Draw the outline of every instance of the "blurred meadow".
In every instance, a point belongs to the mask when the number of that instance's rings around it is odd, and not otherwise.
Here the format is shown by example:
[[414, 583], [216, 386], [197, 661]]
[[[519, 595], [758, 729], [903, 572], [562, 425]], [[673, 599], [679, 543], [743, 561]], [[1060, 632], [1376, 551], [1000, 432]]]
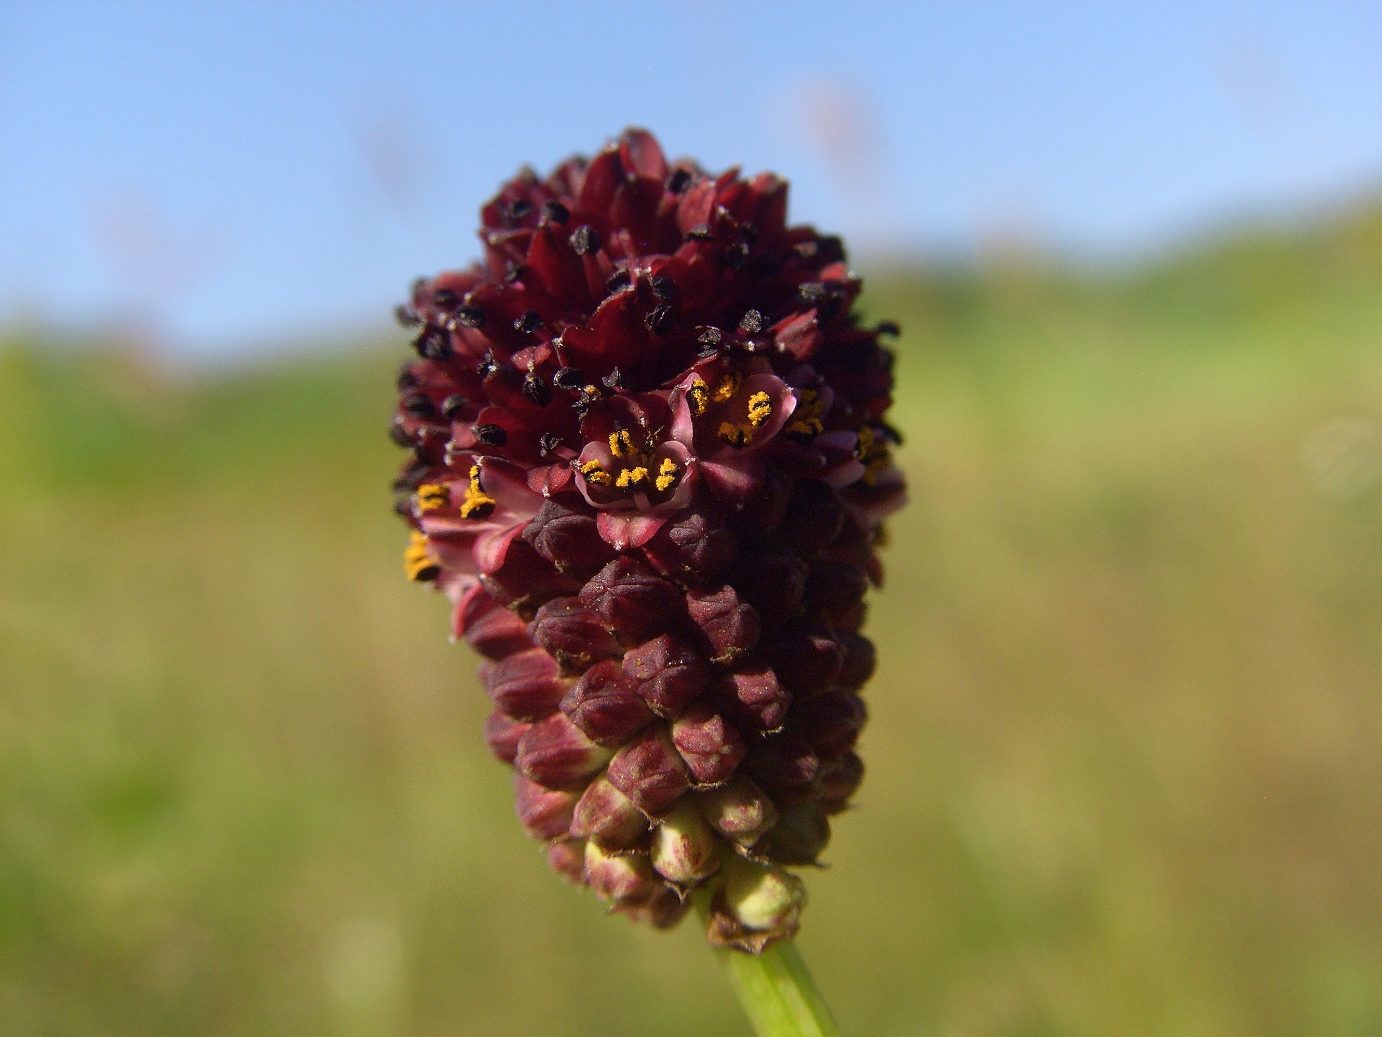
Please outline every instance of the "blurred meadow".
[[[866, 628], [881, 647], [863, 748], [869, 776], [815, 875], [800, 943], [847, 1035], [1367, 1035], [1382, 1030], [1382, 210], [1365, 207], [1316, 224], [1229, 232], [1145, 265], [1092, 271], [1009, 254], [966, 267], [869, 270], [865, 310], [900, 321], [897, 410], [914, 502], [891, 522], [887, 581]], [[446, 640], [446, 602], [401, 577], [403, 534], [387, 493], [398, 455], [384, 434], [403, 338], [221, 369], [179, 369], [131, 351], [14, 332], [0, 346], [0, 1032], [30, 1035], [734, 1035], [749, 1030], [692, 922], [665, 936], [604, 915], [596, 900], [558, 882], [512, 816], [508, 772], [485, 753], [475, 657]]]

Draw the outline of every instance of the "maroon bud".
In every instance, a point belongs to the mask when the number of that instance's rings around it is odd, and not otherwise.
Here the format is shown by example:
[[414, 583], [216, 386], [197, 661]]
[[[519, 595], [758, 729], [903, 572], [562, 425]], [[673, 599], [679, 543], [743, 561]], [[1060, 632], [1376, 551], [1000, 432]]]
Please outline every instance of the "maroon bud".
[[573, 788], [581, 785], [591, 775], [597, 772], [610, 759], [610, 752], [589, 740], [564, 714], [556, 713], [532, 726], [520, 739], [515, 763], [520, 772], [529, 779], [551, 789]]
[[778, 812], [772, 800], [753, 780], [741, 773], [736, 775], [725, 785], [694, 795], [703, 815], [712, 826], [726, 838], [742, 847], [751, 847], [777, 822]]
[[862, 601], [851, 608], [826, 612], [824, 617], [837, 631], [855, 633], [863, 626], [867, 614], [867, 604]]
[[658, 929], [667, 929], [676, 925], [691, 907], [690, 899], [684, 899], [673, 889], [665, 885], [645, 903], [633, 908], [623, 909], [625, 913], [636, 920], [644, 921]]
[[496, 709], [486, 719], [484, 729], [486, 744], [493, 755], [502, 762], [512, 765], [516, 756], [518, 743], [522, 735], [531, 725], [513, 720]]
[[547, 844], [546, 853], [549, 866], [554, 871], [573, 884], [580, 886], [584, 886], [584, 864], [585, 846], [583, 840], [569, 839], [555, 839]]
[[846, 510], [835, 491], [822, 481], [802, 480], [796, 484], [789, 501], [779, 534], [786, 542], [804, 555], [811, 555], [830, 545], [840, 533], [845, 522]]
[[528, 629], [531, 639], [556, 658], [564, 673], [574, 674], [583, 672], [598, 660], [616, 657], [620, 654], [619, 645], [605, 627], [601, 619], [574, 597], [561, 597], [548, 602], [539, 609]]
[[737, 729], [726, 722], [723, 716], [707, 704], [698, 703], [691, 706], [672, 726], [672, 741], [697, 783], [704, 785], [720, 784], [729, 778], [745, 755], [746, 749], [743, 738]]
[[686, 593], [686, 609], [708, 644], [710, 657], [716, 663], [729, 664], [751, 651], [760, 639], [761, 623], [758, 615], [751, 605], [741, 599], [733, 587], [726, 585], [713, 592], [691, 590]]
[[716, 581], [733, 560], [737, 549], [737, 539], [727, 526], [722, 515], [704, 508], [698, 507], [665, 524], [643, 548], [644, 554], [655, 568], [666, 577], [688, 585], [702, 585]]
[[785, 516], [793, 484], [792, 479], [770, 464], [762, 479], [757, 493], [747, 501], [734, 517], [733, 525], [740, 538], [748, 542], [761, 543], [777, 531]]
[[853, 748], [867, 720], [867, 712], [864, 702], [857, 695], [841, 692], [831, 692], [814, 698], [802, 704], [799, 714], [794, 713], [794, 723], [799, 723], [799, 730], [820, 758], [825, 759], [837, 757]]
[[796, 732], [786, 730], [769, 736], [751, 749], [744, 763], [744, 768], [774, 799], [781, 806], [789, 806], [810, 798], [820, 771], [820, 761], [807, 742]]
[[645, 815], [603, 776], [599, 776], [586, 788], [575, 808], [570, 830], [573, 835], [594, 840], [604, 849], [611, 852], [632, 850], [642, 845], [649, 830], [649, 823]]
[[847, 632], [839, 635], [840, 642], [845, 651], [844, 660], [836, 680], [839, 685], [846, 688], [858, 688], [868, 681], [876, 668], [876, 656], [874, 646], [870, 640], [854, 632]]
[[602, 568], [580, 591], [580, 600], [597, 614], [623, 643], [634, 644], [664, 631], [673, 623], [680, 610], [681, 594], [675, 586], [655, 575], [646, 564], [633, 557], [621, 556]]
[[555, 597], [576, 593], [580, 586], [579, 581], [560, 573], [521, 538], [515, 538], [508, 544], [503, 563], [497, 570], [480, 576], [481, 583], [489, 594], [500, 604], [529, 620], [540, 606]]
[[594, 665], [581, 677], [564, 698], [560, 707], [573, 723], [596, 743], [613, 748], [623, 744], [652, 720], [652, 713], [647, 704], [625, 679], [618, 661], [607, 659]]
[[610, 762], [607, 773], [608, 780], [646, 814], [655, 817], [665, 812], [689, 787], [687, 771], [663, 725], [657, 725], [646, 730], [637, 738], [619, 750]]
[[625, 654], [622, 665], [624, 675], [636, 692], [661, 716], [674, 716], [704, 691], [709, 678], [709, 667], [691, 644], [677, 635], [664, 634], [641, 645]]
[[566, 692], [566, 683], [558, 677], [556, 661], [539, 647], [510, 655], [486, 670], [485, 683], [495, 706], [503, 713], [517, 720], [538, 720], [556, 710]]
[[616, 907], [635, 907], [647, 904], [666, 888], [647, 857], [634, 855], [615, 855], [602, 850], [594, 841], [586, 843], [585, 862], [585, 880], [599, 897]]
[[509, 655], [533, 647], [523, 622], [520, 618], [500, 606], [480, 588], [476, 588], [476, 593], [467, 596], [460, 605], [457, 623], [467, 643], [476, 651], [490, 659], [499, 660]]
[[829, 822], [819, 806], [813, 802], [805, 802], [783, 811], [768, 837], [767, 856], [779, 864], [800, 866], [816, 864], [820, 853], [828, 843], [831, 834]]
[[857, 566], [838, 562], [819, 561], [812, 564], [805, 586], [804, 603], [808, 610], [822, 610], [833, 613], [849, 610], [859, 604], [867, 590], [868, 580], [865, 571]]
[[856, 753], [848, 752], [838, 759], [823, 767], [820, 778], [820, 791], [818, 801], [824, 811], [828, 814], [838, 813], [845, 809], [849, 800], [862, 782], [864, 771], [863, 761]]
[[576, 793], [566, 791], [554, 791], [532, 782], [521, 774], [514, 773], [514, 785], [516, 797], [515, 811], [525, 832], [532, 838], [544, 841], [566, 835], [571, 824], [577, 799]]
[[846, 653], [829, 626], [798, 620], [791, 623], [776, 635], [763, 649], [764, 657], [773, 668], [781, 682], [792, 690], [795, 695], [802, 697], [824, 690], [837, 679]]
[[767, 667], [757, 667], [752, 669], [722, 674], [715, 684], [714, 695], [716, 702], [730, 713], [740, 725], [762, 731], [773, 731], [783, 725], [792, 700], [792, 694], [780, 684], [773, 670]]
[[529, 542], [543, 558], [552, 563], [560, 572], [586, 579], [598, 571], [615, 556], [615, 550], [600, 536], [594, 515], [576, 511], [549, 498], [542, 505], [522, 534], [523, 539]]
[[801, 603], [807, 582], [808, 568], [799, 557], [789, 551], [771, 551], [763, 553], [751, 554], [742, 559], [733, 576], [734, 585], [745, 599], [759, 611], [764, 628], [775, 629], [791, 618]]

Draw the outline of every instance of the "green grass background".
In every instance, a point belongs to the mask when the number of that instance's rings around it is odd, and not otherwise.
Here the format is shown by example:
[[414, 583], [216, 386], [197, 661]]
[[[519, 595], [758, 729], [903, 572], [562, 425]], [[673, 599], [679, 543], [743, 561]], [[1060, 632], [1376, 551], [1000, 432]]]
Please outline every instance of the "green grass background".
[[[1139, 269], [1094, 271], [1001, 257], [969, 270], [890, 270], [870, 277], [865, 308], [902, 321], [897, 414], [914, 503], [891, 522], [887, 581], [869, 620], [881, 657], [863, 749], [870, 773], [811, 886], [801, 945], [848, 1035], [1368, 1035], [1382, 1032], [1382, 214], [1366, 211], [1313, 227], [1235, 234]], [[401, 579], [402, 534], [386, 489], [398, 456], [383, 434], [402, 341], [191, 375], [117, 349], [73, 348], [14, 333], [0, 345], [0, 1033], [7, 1035], [732, 1035], [748, 1029], [692, 923], [667, 936], [632, 926], [557, 880], [512, 818], [508, 773], [485, 754], [479, 728], [487, 707], [467, 648], [447, 644], [445, 602]]]

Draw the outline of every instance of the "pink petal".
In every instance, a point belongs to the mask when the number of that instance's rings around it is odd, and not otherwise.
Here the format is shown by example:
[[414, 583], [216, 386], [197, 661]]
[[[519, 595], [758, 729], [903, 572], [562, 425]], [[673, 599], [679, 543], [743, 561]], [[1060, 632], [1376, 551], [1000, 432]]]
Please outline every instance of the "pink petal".
[[666, 521], [666, 519], [647, 514], [621, 514], [602, 509], [597, 516], [597, 527], [602, 538], [617, 550], [628, 550], [640, 547], [653, 537]]

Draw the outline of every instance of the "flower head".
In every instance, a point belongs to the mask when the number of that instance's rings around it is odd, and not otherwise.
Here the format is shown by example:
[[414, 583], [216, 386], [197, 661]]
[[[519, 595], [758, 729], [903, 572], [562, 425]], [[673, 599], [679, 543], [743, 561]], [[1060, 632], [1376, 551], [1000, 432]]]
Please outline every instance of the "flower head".
[[404, 565], [409, 579], [433, 582], [454, 601], [452, 631], [487, 658], [480, 670], [494, 705], [485, 738], [497, 757], [515, 768], [518, 819], [560, 874], [593, 888], [613, 909], [664, 927], [681, 919], [689, 890], [710, 885], [710, 940], [754, 952], [797, 931], [804, 887], [786, 868], [815, 864], [864, 772], [854, 747], [866, 715], [858, 690], [873, 669], [873, 646], [859, 634], [867, 585], [881, 577], [875, 553], [884, 517], [903, 502], [903, 481], [891, 458], [899, 437], [884, 420], [892, 391], [891, 354], [851, 311], [860, 288], [838, 239], [786, 223], [786, 183], [772, 175], [709, 174], [689, 160], [669, 164], [651, 134], [631, 129], [591, 159], [571, 158], [544, 179], [525, 169], [482, 208], [483, 262], [417, 282], [397, 316], [416, 332], [390, 434], [411, 452], [396, 484], [399, 512], [412, 528]]

